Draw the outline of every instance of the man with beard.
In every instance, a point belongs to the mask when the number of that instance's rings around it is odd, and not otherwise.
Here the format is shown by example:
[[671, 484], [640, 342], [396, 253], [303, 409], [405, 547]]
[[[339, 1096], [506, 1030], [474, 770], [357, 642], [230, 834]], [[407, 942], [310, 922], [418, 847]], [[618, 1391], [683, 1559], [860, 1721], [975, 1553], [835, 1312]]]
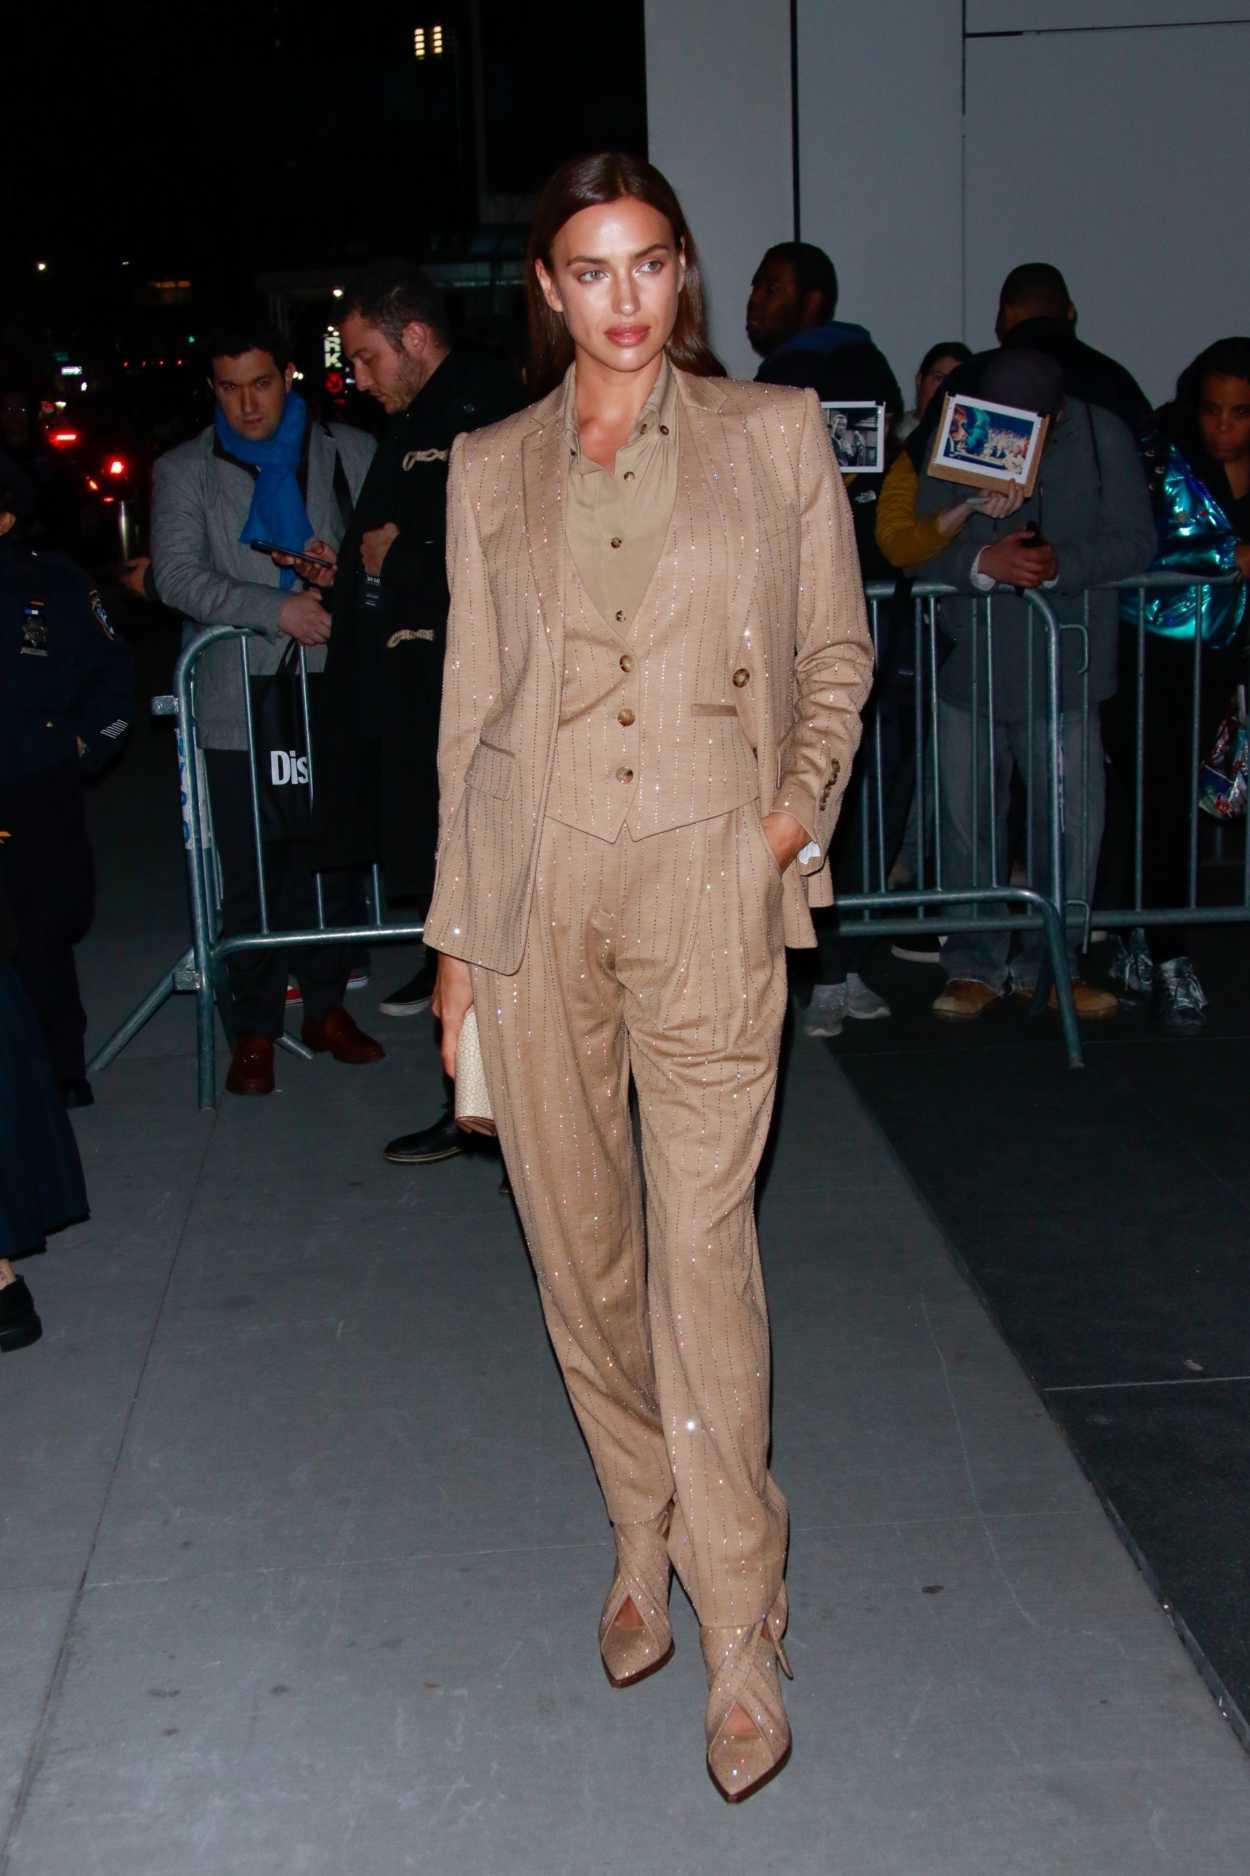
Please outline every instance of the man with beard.
[[[339, 862], [380, 859], [389, 900], [410, 899], [423, 915], [432, 894], [438, 817], [436, 760], [448, 598], [445, 566], [445, 514], [448, 461], [455, 436], [508, 416], [524, 402], [521, 388], [501, 363], [451, 346], [442, 294], [417, 267], [393, 261], [366, 269], [346, 290], [341, 325], [343, 349], [361, 391], [375, 398], [387, 414], [387, 424], [340, 552], [335, 580], [328, 671], [335, 718], [329, 726], [327, 757], [343, 771], [328, 795], [348, 810], [338, 834]], [[450, 1157], [465, 1148], [449, 1104], [434, 1124], [389, 1142], [384, 1154], [399, 1164], [419, 1164]], [[430, 1007], [437, 959], [426, 952], [416, 975], [381, 1003], [384, 1014], [416, 1015]]]

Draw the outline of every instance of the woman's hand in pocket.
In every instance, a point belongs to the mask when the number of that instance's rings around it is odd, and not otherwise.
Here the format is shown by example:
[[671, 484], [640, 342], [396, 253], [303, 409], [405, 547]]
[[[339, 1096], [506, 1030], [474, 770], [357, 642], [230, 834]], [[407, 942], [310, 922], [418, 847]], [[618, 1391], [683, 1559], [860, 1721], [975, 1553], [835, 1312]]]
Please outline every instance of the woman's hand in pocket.
[[773, 811], [762, 818], [762, 827], [780, 873], [784, 873], [804, 846], [808, 844], [809, 836], [802, 824], [792, 815], [784, 811]]

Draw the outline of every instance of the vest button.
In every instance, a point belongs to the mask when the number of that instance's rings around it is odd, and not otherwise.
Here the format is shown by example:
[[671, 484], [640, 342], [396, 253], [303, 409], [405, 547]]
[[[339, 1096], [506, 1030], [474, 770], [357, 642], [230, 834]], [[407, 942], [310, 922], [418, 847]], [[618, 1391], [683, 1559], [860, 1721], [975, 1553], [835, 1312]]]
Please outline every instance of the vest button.
[[611, 538], [610, 545], [612, 549], [619, 549], [622, 544], [622, 537], [616, 536]]
[[[627, 673], [632, 671], [634, 667], [634, 661], [633, 656], [627, 653], [620, 656], [619, 663], [620, 669]], [[618, 620], [622, 620], [624, 616], [623, 613], [617, 613]]]
[[629, 727], [633, 725], [636, 719], [633, 710], [626, 707], [619, 711], [617, 719], [620, 724], [625, 727]]
[[742, 688], [749, 682], [750, 674], [746, 668], [739, 668], [732, 673], [732, 682], [735, 687]]
[[626, 783], [631, 782], [634, 778], [634, 773], [632, 769], [625, 767], [619, 767], [616, 772], [616, 778], [619, 782]]

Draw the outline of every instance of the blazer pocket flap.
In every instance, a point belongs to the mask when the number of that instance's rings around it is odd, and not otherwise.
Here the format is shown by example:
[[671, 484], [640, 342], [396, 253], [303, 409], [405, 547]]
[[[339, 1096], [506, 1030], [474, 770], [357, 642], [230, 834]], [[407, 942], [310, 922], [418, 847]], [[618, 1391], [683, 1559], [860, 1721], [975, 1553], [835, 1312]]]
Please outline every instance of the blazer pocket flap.
[[501, 799], [510, 796], [514, 786], [516, 770], [515, 759], [512, 754], [493, 745], [479, 742], [470, 761], [465, 777], [465, 786]]

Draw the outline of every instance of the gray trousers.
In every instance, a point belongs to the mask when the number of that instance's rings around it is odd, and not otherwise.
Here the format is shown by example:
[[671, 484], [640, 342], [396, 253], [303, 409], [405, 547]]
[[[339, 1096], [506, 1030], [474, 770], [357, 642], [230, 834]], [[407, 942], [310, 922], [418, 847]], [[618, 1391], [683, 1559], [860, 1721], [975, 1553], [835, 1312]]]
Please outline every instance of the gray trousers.
[[[1026, 883], [1044, 892], [1049, 890], [1051, 857], [1048, 818], [1048, 782], [1045, 729], [1040, 715], [1030, 722], [977, 720], [977, 777], [973, 775], [972, 713], [939, 699], [938, 736], [943, 889], [1006, 883], [1013, 858], [1008, 852], [1008, 813], [1012, 772], [1016, 770], [1026, 791], [1033, 869]], [[1098, 712], [1090, 710], [1087, 774], [1083, 711], [1071, 710], [1062, 713], [1060, 744], [1062, 785], [1065, 892], [1068, 903], [1091, 901], [1105, 820], [1105, 771]], [[952, 934], [942, 946], [942, 966], [948, 980], [973, 980], [1000, 991], [1007, 985], [1011, 931]], [[1041, 929], [1022, 931], [1010, 974], [1016, 986], [1031, 987], [1036, 981], [1045, 944]], [[1083, 908], [1069, 914], [1069, 957], [1075, 976], [1083, 925]], [[994, 781], [994, 838], [991, 844], [990, 775]]]

